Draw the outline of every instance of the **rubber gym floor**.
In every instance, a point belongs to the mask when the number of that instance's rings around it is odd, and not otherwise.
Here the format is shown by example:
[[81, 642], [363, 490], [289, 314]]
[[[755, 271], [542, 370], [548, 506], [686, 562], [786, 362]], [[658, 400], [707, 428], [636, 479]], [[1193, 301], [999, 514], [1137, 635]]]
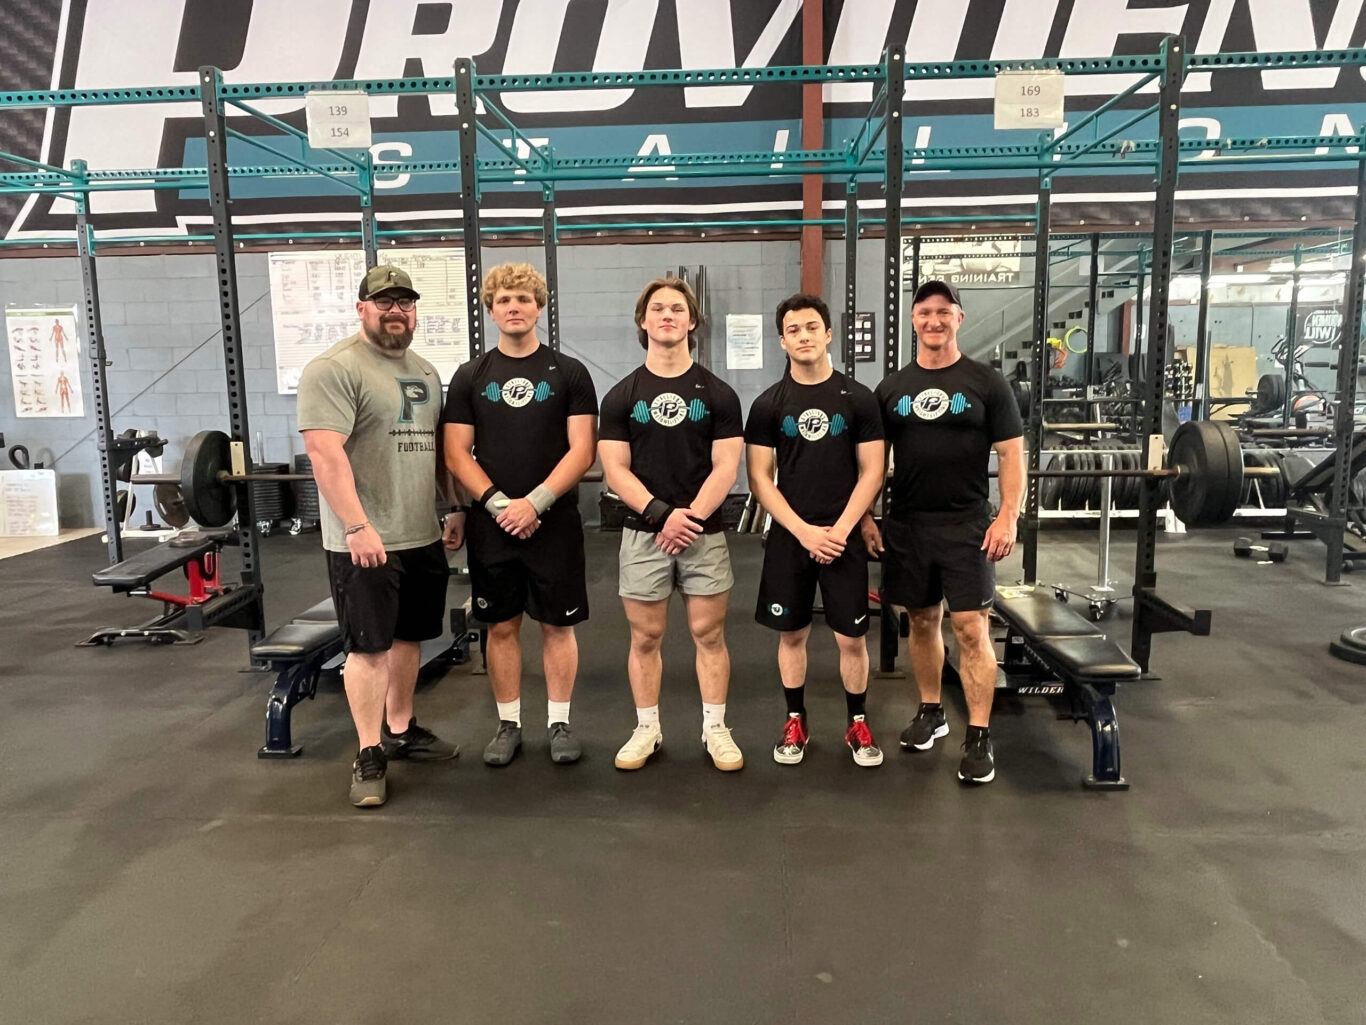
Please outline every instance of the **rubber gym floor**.
[[[915, 707], [909, 679], [873, 679], [869, 716], [888, 757], [880, 769], [856, 768], [841, 743], [844, 712], [830, 637], [814, 632], [808, 692], [814, 743], [801, 767], [778, 767], [769, 754], [782, 716], [773, 637], [751, 622], [761, 548], [756, 537], [731, 538], [738, 579], [728, 627], [734, 669], [728, 717], [748, 761], [742, 773], [720, 774], [703, 757], [690, 646], [676, 605], [665, 652], [664, 752], [642, 772], [619, 773], [611, 758], [635, 722], [624, 670], [627, 631], [614, 588], [616, 535], [588, 533], [592, 619], [580, 632], [581, 667], [572, 720], [587, 749], [580, 765], [553, 767], [546, 755], [538, 640], [528, 627], [524, 754], [506, 770], [484, 767], [479, 755], [495, 724], [487, 681], [462, 666], [420, 687], [421, 719], [463, 746], [454, 763], [393, 765], [387, 806], [360, 812], [345, 800], [354, 736], [336, 680], [294, 711], [298, 760], [258, 761], [270, 677], [246, 672], [244, 635], [217, 629], [200, 646], [73, 648], [92, 628], [146, 619], [153, 605], [95, 590], [88, 577], [105, 559], [97, 536], [0, 562], [0, 818], [0, 1023], [578, 1023], [582, 1022], [1357, 1023], [1366, 1019], [1366, 669], [1332, 659], [1327, 641], [1366, 618], [1361, 586], [1324, 587], [1319, 542], [1295, 542], [1288, 563], [1262, 566], [1232, 557], [1232, 530], [1162, 541], [1158, 572], [1166, 597], [1215, 610], [1212, 637], [1158, 636], [1153, 679], [1119, 691], [1126, 793], [1089, 793], [1078, 786], [1091, 754], [1085, 726], [1056, 720], [1043, 698], [999, 702], [994, 720], [998, 780], [971, 791], [954, 779], [963, 718], [961, 693], [946, 695], [953, 734], [930, 754], [905, 754], [896, 739]], [[315, 535], [264, 540], [267, 612], [273, 626], [326, 595]], [[1040, 576], [1084, 585], [1094, 575], [1094, 536], [1057, 531], [1044, 536]], [[1132, 565], [1132, 536], [1116, 535], [1116, 571]], [[1113, 623], [1127, 647], [1127, 613]]]

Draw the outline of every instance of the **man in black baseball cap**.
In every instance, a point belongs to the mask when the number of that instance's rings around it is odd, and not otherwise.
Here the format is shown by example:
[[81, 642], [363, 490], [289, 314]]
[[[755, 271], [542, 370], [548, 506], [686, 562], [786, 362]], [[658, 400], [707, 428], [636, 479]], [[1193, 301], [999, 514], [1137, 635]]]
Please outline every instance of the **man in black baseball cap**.
[[[988, 628], [988, 612], [994, 600], [994, 564], [1012, 551], [1025, 479], [1021, 419], [1013, 396], [999, 370], [960, 353], [957, 334], [965, 315], [956, 290], [944, 280], [927, 280], [916, 289], [910, 314], [918, 341], [915, 359], [883, 380], [876, 391], [888, 446], [895, 457], [890, 499], [880, 533], [870, 514], [863, 519], [862, 534], [872, 553], [883, 555], [883, 601], [906, 607], [910, 620], [909, 652], [922, 704], [901, 738], [903, 748], [925, 752], [949, 732], [940, 692], [944, 655], [941, 627], [945, 601], [958, 647], [968, 718], [957, 777], [966, 783], [985, 784], [995, 777], [994, 753], [988, 730], [997, 667]], [[989, 457], [993, 450], [998, 457], [1001, 509], [994, 516], [989, 507]]]
[[945, 298], [952, 304], [958, 307], [960, 311], [964, 308], [957, 291], [947, 282], [940, 280], [927, 280], [920, 285], [914, 294], [912, 302], [912, 308], [922, 303], [931, 296], [937, 295]]

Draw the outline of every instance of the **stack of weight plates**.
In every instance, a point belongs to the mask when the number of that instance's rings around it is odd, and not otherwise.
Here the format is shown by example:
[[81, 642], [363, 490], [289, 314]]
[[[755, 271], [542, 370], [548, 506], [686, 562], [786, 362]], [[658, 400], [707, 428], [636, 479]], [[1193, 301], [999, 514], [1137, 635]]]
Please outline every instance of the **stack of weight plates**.
[[[287, 517], [289, 513], [289, 501], [285, 481], [276, 482], [252, 481], [249, 485], [254, 512], [257, 523], [272, 524]], [[284, 474], [289, 464], [274, 462], [254, 463], [253, 474]]]
[[[320, 520], [319, 499], [316, 482], [312, 480], [293, 481], [294, 513], [295, 519], [309, 525], [316, 525]], [[293, 471], [297, 474], [312, 474], [311, 462], [306, 454], [295, 455], [293, 461]]]

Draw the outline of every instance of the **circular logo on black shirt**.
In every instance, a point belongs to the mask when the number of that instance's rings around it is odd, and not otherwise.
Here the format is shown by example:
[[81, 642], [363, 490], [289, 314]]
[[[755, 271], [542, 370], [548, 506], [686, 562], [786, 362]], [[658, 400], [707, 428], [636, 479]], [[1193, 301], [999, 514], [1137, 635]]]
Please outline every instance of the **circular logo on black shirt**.
[[662, 426], [669, 427], [675, 426], [684, 420], [688, 414], [687, 404], [678, 394], [669, 392], [658, 395], [650, 404], [650, 414], [653, 420]]
[[808, 441], [815, 441], [824, 437], [830, 429], [830, 420], [824, 411], [812, 408], [801, 413], [797, 421], [798, 430], [802, 438]]
[[521, 377], [511, 379], [503, 385], [501, 391], [503, 400], [510, 406], [516, 408], [524, 406], [532, 400], [535, 389], [533, 384], [528, 379]]
[[917, 416], [924, 420], [935, 420], [949, 410], [949, 396], [942, 390], [934, 388], [924, 390], [915, 397], [912, 407]]

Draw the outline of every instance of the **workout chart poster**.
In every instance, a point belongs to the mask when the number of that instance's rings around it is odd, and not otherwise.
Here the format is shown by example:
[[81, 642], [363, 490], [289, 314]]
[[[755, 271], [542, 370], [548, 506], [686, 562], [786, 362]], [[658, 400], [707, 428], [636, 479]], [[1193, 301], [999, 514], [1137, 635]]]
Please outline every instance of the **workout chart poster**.
[[[330, 346], [361, 329], [355, 303], [365, 271], [363, 252], [275, 252], [270, 255], [269, 266], [278, 394], [294, 395], [305, 364]], [[468, 320], [465, 293], [465, 260], [462, 248], [412, 249], [382, 254], [383, 261], [407, 271], [420, 295], [412, 350], [435, 365], [443, 383], [448, 383], [456, 368], [469, 358]]]
[[20, 418], [84, 417], [83, 393], [79, 368], [80, 348], [76, 325], [76, 309], [70, 307], [30, 308], [7, 307], [6, 323], [16, 415]]

